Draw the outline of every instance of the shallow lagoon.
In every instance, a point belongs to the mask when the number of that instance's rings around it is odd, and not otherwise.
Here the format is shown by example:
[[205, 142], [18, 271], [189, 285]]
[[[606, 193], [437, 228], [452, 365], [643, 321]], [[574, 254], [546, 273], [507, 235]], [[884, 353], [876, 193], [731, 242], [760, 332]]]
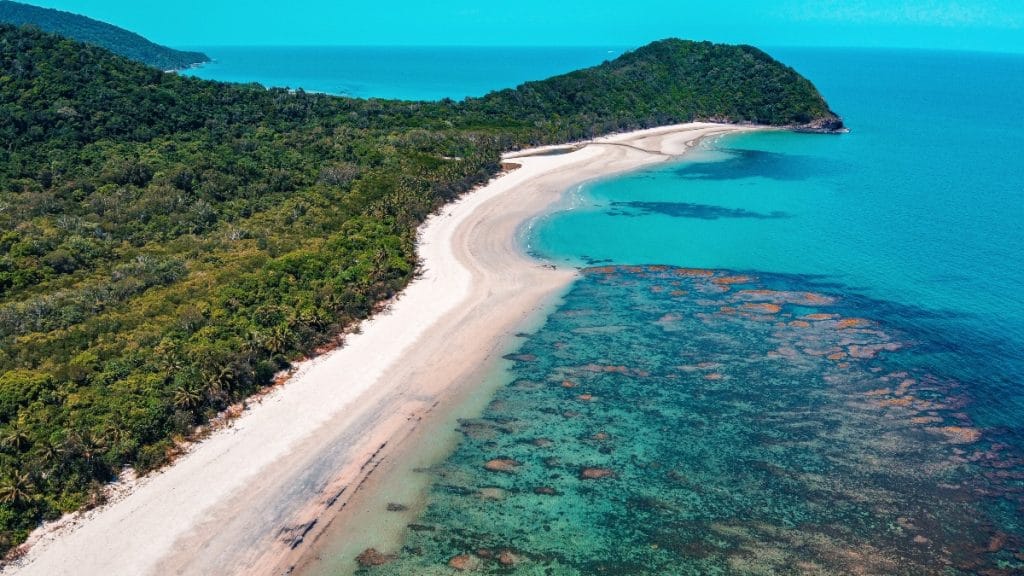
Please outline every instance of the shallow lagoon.
[[783, 573], [952, 574], [1024, 570], [1021, 517], [1024, 465], [1011, 430], [982, 428], [971, 415], [976, 390], [936, 369], [957, 361], [955, 352], [921, 348], [914, 332], [892, 322], [891, 309], [869, 300], [843, 296], [810, 279], [660, 267], [589, 268], [545, 325], [527, 338], [516, 355], [512, 384], [502, 389], [480, 418], [461, 422], [462, 443], [450, 458], [429, 472], [434, 477], [425, 513], [410, 529], [399, 557], [367, 572], [377, 574], [448, 574], [456, 566], [509, 574], [760, 574]]

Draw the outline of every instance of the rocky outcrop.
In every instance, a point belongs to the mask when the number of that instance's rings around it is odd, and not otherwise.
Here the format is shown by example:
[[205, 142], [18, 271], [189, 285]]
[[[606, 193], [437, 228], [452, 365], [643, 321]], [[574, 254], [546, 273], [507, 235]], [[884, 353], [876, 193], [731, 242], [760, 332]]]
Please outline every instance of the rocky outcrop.
[[808, 123], [790, 127], [794, 132], [829, 134], [841, 134], [849, 132], [842, 119], [838, 116], [833, 114], [829, 116], [816, 119]]

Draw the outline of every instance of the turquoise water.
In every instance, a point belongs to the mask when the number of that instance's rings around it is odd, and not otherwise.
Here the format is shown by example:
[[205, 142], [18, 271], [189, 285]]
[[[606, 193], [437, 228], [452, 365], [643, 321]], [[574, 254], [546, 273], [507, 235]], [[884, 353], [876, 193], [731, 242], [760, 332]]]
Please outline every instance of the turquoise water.
[[854, 130], [850, 134], [831, 138], [785, 133], [756, 134], [722, 140], [702, 156], [715, 162], [692, 161], [665, 166], [588, 187], [580, 194], [580, 206], [549, 218], [533, 240], [533, 250], [542, 256], [574, 263], [654, 263], [823, 275], [868, 295], [976, 319], [981, 327], [1024, 344], [1024, 230], [1024, 57], [914, 53], [776, 51], [776, 55], [811, 77]]
[[667, 267], [590, 267], [541, 330], [527, 337], [514, 359], [513, 382], [499, 392], [480, 419], [461, 421], [462, 443], [452, 456], [428, 472], [434, 477], [425, 513], [409, 528], [404, 547], [391, 562], [367, 571], [376, 574], [451, 574], [459, 566], [492, 574], [615, 575], [693, 574], [1011, 574], [1024, 570], [1021, 514], [1024, 460], [1011, 430], [981, 430], [966, 412], [973, 401], [969, 384], [934, 372], [934, 356], [921, 354], [915, 340], [922, 336], [861, 315], [877, 313], [882, 303], [836, 291], [836, 286], [800, 276], [746, 275]]
[[452, 574], [464, 569], [488, 574], [1024, 574], [1024, 230], [1024, 57], [997, 55], [877, 51], [773, 50], [816, 83], [854, 131], [841, 137], [762, 132], [710, 142], [687, 160], [592, 184], [572, 192], [570, 207], [538, 222], [527, 242], [537, 256], [585, 269], [556, 312], [512, 354], [511, 379], [479, 418], [462, 421], [457, 451], [427, 471], [432, 481], [421, 517], [408, 527], [403, 546], [359, 570], [375, 574]]
[[269, 87], [303, 88], [308, 91], [367, 98], [371, 97], [416, 100], [462, 99], [467, 96], [481, 96], [493, 90], [512, 87], [529, 80], [537, 80], [591, 66], [616, 57], [624, 50], [620, 47], [559, 47], [555, 48], [445, 47], [410, 48], [406, 47], [201, 47], [197, 49], [210, 56], [214, 62], [182, 72], [199, 78], [242, 83], [256, 82]]
[[[776, 55], [811, 77], [854, 130], [848, 135], [825, 137], [776, 132], [728, 138], [708, 145], [691, 159], [591, 185], [577, 192], [574, 208], [552, 215], [538, 226], [530, 248], [542, 257], [572, 264], [663, 264], [821, 276], [852, 292], [919, 310], [918, 318], [907, 319], [929, 332], [929, 339], [982, 358], [968, 360], [971, 378], [1003, 379], [998, 408], [985, 416], [988, 421], [1017, 424], [1024, 413], [1024, 357], [1024, 58], [1017, 56], [901, 52], [777, 50]], [[980, 368], [980, 360], [998, 366]]]

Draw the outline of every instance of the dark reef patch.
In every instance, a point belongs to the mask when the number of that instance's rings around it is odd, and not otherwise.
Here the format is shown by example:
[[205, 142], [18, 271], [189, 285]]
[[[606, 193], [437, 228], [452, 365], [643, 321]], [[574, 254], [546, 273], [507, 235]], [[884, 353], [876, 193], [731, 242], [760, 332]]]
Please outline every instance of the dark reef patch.
[[791, 216], [787, 213], [778, 210], [770, 213], [764, 213], [741, 209], [702, 204], [675, 202], [653, 202], [631, 201], [629, 202], [614, 202], [610, 205], [614, 208], [607, 213], [613, 216], [641, 216], [655, 214], [660, 214], [676, 218], [686, 218], [708, 220], [714, 220], [726, 218], [757, 219], [761, 220], [774, 219], [783, 219]]
[[812, 156], [746, 149], [729, 149], [727, 158], [714, 162], [684, 163], [673, 173], [680, 178], [696, 180], [738, 180], [744, 178], [760, 177], [783, 181], [800, 181], [817, 177], [831, 169], [822, 165], [823, 160]]

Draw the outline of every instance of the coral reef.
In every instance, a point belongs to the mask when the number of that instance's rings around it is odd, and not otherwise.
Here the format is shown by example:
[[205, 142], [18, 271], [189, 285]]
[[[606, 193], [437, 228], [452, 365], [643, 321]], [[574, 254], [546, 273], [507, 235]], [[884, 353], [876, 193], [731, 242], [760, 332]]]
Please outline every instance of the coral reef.
[[974, 420], [970, 386], [944, 374], [957, 366], [936, 347], [917, 344], [904, 327], [877, 314], [881, 307], [792, 277], [664, 267], [604, 267], [587, 269], [545, 326], [527, 337], [512, 358], [512, 384], [502, 389], [480, 418], [459, 423], [463, 438], [456, 452], [435, 468], [425, 511], [407, 533], [404, 549], [392, 560], [360, 569], [374, 575], [477, 573], [514, 575], [661, 574], [882, 574], [898, 576], [1024, 573], [1024, 457], [1009, 431], [988, 428]]

